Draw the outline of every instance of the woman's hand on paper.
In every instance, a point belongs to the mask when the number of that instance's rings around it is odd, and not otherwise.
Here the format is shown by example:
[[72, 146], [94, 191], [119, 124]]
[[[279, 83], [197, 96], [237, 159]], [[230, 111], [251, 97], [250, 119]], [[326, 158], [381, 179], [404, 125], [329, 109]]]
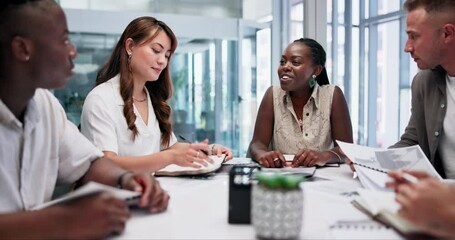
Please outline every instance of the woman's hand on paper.
[[264, 167], [271, 168], [280, 168], [285, 166], [286, 165], [286, 161], [283, 155], [280, 151], [276, 150], [277, 151], [271, 151], [265, 152], [259, 156], [259, 158], [257, 160], [260, 165]]
[[332, 157], [331, 153], [325, 152], [320, 152], [315, 150], [307, 149], [301, 149], [296, 153], [294, 158], [292, 162], [292, 167], [297, 167], [304, 166], [306, 167], [321, 166], [325, 165]]
[[155, 177], [150, 174], [130, 174], [125, 177], [123, 186], [125, 190], [126, 189], [133, 191], [142, 193], [138, 206], [142, 208], [148, 208], [151, 213], [156, 213], [161, 212], [166, 210], [169, 202], [170, 198], [166, 191], [161, 188], [160, 184]]

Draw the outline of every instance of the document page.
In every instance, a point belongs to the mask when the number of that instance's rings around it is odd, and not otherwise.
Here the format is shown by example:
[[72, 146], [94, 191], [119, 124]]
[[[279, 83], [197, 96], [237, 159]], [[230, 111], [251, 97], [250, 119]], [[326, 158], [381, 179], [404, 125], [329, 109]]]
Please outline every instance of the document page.
[[385, 149], [374, 148], [347, 143], [340, 141], [336, 141], [342, 150], [346, 155], [354, 164], [360, 180], [362, 184], [365, 188], [386, 191], [390, 191], [392, 190], [385, 187], [385, 183], [390, 180], [386, 173], [391, 170], [416, 170], [423, 171], [439, 179], [442, 179], [425, 155], [418, 145], [401, 148]]
[[141, 193], [120, 189], [102, 184], [94, 182], [90, 182], [73, 191], [67, 194], [62, 197], [37, 206], [31, 210], [38, 210], [46, 208], [52, 206], [56, 204], [67, 202], [78, 198], [101, 192], [107, 192], [111, 194], [115, 197], [121, 199], [128, 200], [137, 197], [141, 196]]
[[234, 157], [233, 159], [224, 162], [223, 165], [245, 165], [252, 164], [256, 163], [250, 158], [240, 157]]
[[295, 174], [299, 175], [299, 174], [309, 177], [313, 176], [316, 170], [316, 167], [297, 167], [295, 168], [287, 166], [288, 167], [278, 168], [264, 168], [266, 167], [261, 168], [261, 171], [266, 172], [272, 173], [291, 174]]

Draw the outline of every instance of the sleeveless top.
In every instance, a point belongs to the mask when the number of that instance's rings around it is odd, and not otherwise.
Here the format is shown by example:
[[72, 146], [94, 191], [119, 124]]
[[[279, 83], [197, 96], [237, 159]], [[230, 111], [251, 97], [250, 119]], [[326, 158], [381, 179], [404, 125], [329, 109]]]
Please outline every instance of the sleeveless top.
[[272, 150], [278, 150], [285, 154], [295, 154], [301, 149], [306, 148], [321, 151], [329, 149], [333, 146], [330, 117], [331, 116], [332, 102], [335, 85], [326, 85], [320, 86], [316, 84], [308, 101], [303, 108], [303, 126], [301, 131], [297, 117], [293, 108], [291, 97], [288, 92], [282, 90], [280, 86], [273, 86], [274, 123], [273, 138], [271, 145]]

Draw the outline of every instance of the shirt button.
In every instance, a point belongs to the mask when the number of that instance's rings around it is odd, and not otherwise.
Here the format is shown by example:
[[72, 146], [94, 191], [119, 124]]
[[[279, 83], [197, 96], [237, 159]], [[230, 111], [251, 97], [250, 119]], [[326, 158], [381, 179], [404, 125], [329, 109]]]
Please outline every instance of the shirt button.
[[444, 102], [442, 105], [441, 103], [441, 108], [444, 108], [445, 106]]
[[434, 134], [436, 137], [439, 136], [439, 132], [437, 130]]
[[308, 136], [308, 133], [305, 133], [305, 136]]
[[309, 116], [309, 113], [306, 113], [306, 116]]

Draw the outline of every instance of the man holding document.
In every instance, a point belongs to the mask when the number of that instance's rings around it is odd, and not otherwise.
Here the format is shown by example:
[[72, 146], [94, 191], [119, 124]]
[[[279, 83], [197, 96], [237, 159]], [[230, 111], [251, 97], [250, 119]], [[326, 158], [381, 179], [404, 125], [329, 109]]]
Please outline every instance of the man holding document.
[[[443, 178], [455, 178], [455, 126], [453, 122], [455, 115], [455, 54], [455, 14], [455, 1], [445, 0], [407, 0], [404, 4], [404, 8], [408, 11], [406, 31], [408, 35], [408, 39], [404, 48], [404, 52], [409, 52], [421, 71], [416, 74], [412, 83], [412, 113], [408, 124], [399, 142], [390, 147], [394, 148], [419, 145], [434, 167]], [[352, 164], [350, 169], [354, 170]]]
[[66, 20], [63, 10], [52, 0], [5, 0], [0, 3], [0, 189], [2, 195], [0, 199], [0, 236], [6, 239], [13, 238], [30, 239], [28, 238], [55, 239], [72, 238], [79, 239], [105, 238], [113, 234], [121, 233], [129, 216], [129, 210], [126, 202], [106, 193], [96, 193], [36, 211], [31, 210], [50, 200], [56, 183], [76, 183], [80, 185], [93, 181], [142, 193], [138, 206], [146, 207], [152, 212], [161, 212], [167, 208], [169, 197], [161, 188], [158, 182], [148, 174], [136, 174], [126, 171], [107, 159], [101, 158], [103, 154], [81, 135], [76, 127], [67, 120], [65, 113], [58, 101], [48, 90], [63, 87], [72, 74], [73, 60], [76, 56], [76, 50], [69, 41]]
[[[421, 70], [415, 77], [412, 84], [412, 114], [401, 140], [391, 147], [395, 148], [419, 145], [432, 164], [441, 176], [445, 178], [455, 178], [455, 126], [453, 122], [455, 115], [455, 54], [455, 9], [455, 0], [405, 0], [404, 9], [408, 12], [406, 30], [408, 37], [404, 50], [410, 54]], [[396, 195], [396, 201], [401, 205], [398, 214], [426, 233], [441, 237], [455, 238], [455, 188], [425, 173], [417, 171], [412, 171], [405, 173], [401, 171], [393, 171], [388, 174], [395, 181], [387, 184], [388, 187], [394, 188]], [[352, 162], [350, 168], [354, 171]]]
[[401, 140], [391, 147], [402, 147], [418, 144], [443, 178], [455, 178], [455, 126], [453, 122], [455, 115], [455, 54], [455, 14], [455, 1], [443, 0], [407, 0], [404, 4], [404, 8], [408, 11], [407, 22], [407, 30], [408, 38], [404, 50], [409, 52], [421, 71], [415, 77], [412, 83], [412, 114]]
[[[404, 50], [411, 54], [421, 71], [415, 77], [412, 88], [412, 114], [408, 125], [400, 141], [392, 147], [400, 147], [419, 144], [432, 163], [443, 177], [455, 178], [455, 128], [453, 124], [455, 112], [455, 50], [455, 0], [407, 0], [404, 4], [404, 8], [408, 11], [407, 26], [408, 39]], [[397, 202], [401, 205], [399, 215], [410, 221], [425, 232], [440, 237], [455, 238], [455, 189], [451, 186], [436, 179], [423, 172], [411, 172], [405, 173], [397, 171], [388, 174], [396, 181], [387, 185], [395, 189]], [[419, 179], [418, 183], [407, 180], [407, 173]]]

